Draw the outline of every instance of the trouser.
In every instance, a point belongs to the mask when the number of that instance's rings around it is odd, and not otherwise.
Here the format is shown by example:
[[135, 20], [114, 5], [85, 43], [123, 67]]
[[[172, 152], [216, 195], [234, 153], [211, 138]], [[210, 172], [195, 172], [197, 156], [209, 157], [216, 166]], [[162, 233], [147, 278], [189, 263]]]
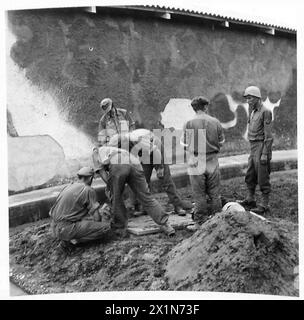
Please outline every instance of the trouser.
[[[141, 163], [144, 171], [144, 175], [151, 191], [150, 183], [151, 185], [151, 178], [153, 170], [154, 169], [156, 170], [161, 167], [164, 169], [164, 177], [160, 178], [162, 191], [167, 193], [169, 200], [169, 202], [173, 204], [174, 206], [178, 206], [181, 205], [181, 200], [178, 194], [177, 195], [177, 190], [174, 182], [171, 175], [170, 168], [168, 164], [153, 164], [153, 153], [151, 153], [150, 158], [150, 163], [148, 164]], [[136, 200], [135, 196], [131, 194], [130, 196], [131, 200], [131, 202], [134, 206], [136, 204]]]
[[[172, 178], [169, 165], [164, 163], [163, 167], [164, 171], [164, 175], [163, 178], [159, 178], [160, 182], [161, 180], [161, 185], [162, 191], [167, 193], [170, 203], [171, 203], [175, 206], [176, 206], [180, 205], [181, 201], [181, 200], [177, 193], [176, 187]], [[142, 164], [143, 169], [146, 180], [150, 188], [151, 179], [151, 176], [154, 168], [157, 169], [157, 166], [152, 164]]]
[[204, 171], [199, 174], [190, 174], [190, 181], [192, 189], [193, 194], [193, 198], [195, 202], [193, 217], [193, 220], [199, 222], [203, 220], [207, 215], [209, 215], [206, 196], [208, 195], [211, 201], [211, 208], [212, 214], [221, 210], [220, 187], [220, 175], [218, 159], [217, 154], [211, 154], [207, 155], [205, 164]]
[[113, 227], [118, 228], [126, 228], [128, 219], [126, 208], [123, 199], [123, 193], [126, 182], [128, 185], [142, 205], [144, 210], [146, 211], [157, 224], [162, 225], [167, 223], [168, 216], [157, 201], [153, 198], [149, 190], [143, 171], [140, 170], [129, 164], [111, 164], [109, 167], [109, 180], [108, 182], [111, 190], [112, 198], [112, 208], [114, 221], [113, 223]]
[[260, 190], [262, 194], [262, 206], [268, 208], [269, 196], [270, 191], [271, 193], [270, 175], [271, 169], [270, 165], [271, 153], [268, 157], [266, 164], [261, 164], [260, 160], [262, 153], [263, 145], [263, 141], [250, 141], [250, 154], [248, 160], [248, 165], [247, 172], [245, 178], [245, 182], [247, 186], [248, 192], [247, 200], [255, 200], [255, 194], [256, 186], [259, 185]]
[[65, 241], [69, 241], [73, 239], [77, 240], [77, 242], [82, 243], [91, 241], [99, 239], [103, 237], [110, 229], [110, 224], [106, 224], [102, 222], [99, 222], [91, 220], [84, 219], [76, 222], [70, 222], [64, 221], [56, 222], [52, 221], [51, 226], [54, 236], [59, 239]]

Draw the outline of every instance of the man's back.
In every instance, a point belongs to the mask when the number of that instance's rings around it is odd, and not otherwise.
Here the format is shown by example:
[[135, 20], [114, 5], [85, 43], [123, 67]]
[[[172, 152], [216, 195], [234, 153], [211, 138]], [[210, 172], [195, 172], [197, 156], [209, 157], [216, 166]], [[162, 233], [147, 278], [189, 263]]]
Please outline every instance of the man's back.
[[51, 208], [50, 215], [55, 222], [61, 221], [65, 221], [74, 222], [82, 219], [88, 212], [92, 203], [96, 202], [96, 194], [93, 188], [82, 183], [73, 183], [64, 188], [58, 196], [55, 203]]
[[[219, 121], [215, 118], [205, 113], [201, 113], [196, 115], [194, 119], [190, 120], [185, 124], [184, 129], [186, 132], [186, 142], [189, 146], [189, 151], [195, 154], [200, 152], [203, 148], [201, 144], [206, 142], [206, 154], [212, 153], [216, 153], [220, 151], [221, 144], [224, 140], [224, 136], [222, 127]], [[199, 134], [199, 130], [204, 130], [205, 134], [205, 140], [200, 140], [201, 135]]]

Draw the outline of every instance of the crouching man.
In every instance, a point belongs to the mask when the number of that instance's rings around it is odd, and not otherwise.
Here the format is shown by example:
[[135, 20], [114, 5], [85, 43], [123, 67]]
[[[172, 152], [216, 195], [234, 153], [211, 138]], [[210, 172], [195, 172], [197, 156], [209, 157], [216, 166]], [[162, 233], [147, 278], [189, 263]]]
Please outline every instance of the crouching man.
[[55, 237], [61, 240], [61, 247], [69, 251], [76, 243], [82, 243], [102, 238], [110, 229], [110, 217], [104, 215], [102, 220], [100, 222], [103, 209], [96, 200], [96, 192], [91, 186], [94, 175], [94, 170], [88, 167], [84, 167], [77, 172], [77, 174], [79, 181], [70, 184], [61, 191], [51, 209], [49, 214], [52, 220], [51, 225], [52, 230]]
[[135, 194], [136, 198], [139, 200], [143, 207], [143, 208], [160, 227], [161, 231], [170, 236], [174, 235], [175, 231], [168, 221], [169, 216], [162, 208], [160, 204], [152, 197], [147, 183], [145, 177], [142, 166], [138, 158], [133, 155], [126, 150], [108, 146], [104, 146], [98, 149], [99, 157], [97, 164], [95, 157], [94, 165], [109, 189], [111, 196], [113, 219], [113, 223], [112, 227], [118, 231], [123, 233], [126, 231], [128, 220], [127, 211], [123, 199], [123, 193], [125, 188], [125, 184], [127, 184]]

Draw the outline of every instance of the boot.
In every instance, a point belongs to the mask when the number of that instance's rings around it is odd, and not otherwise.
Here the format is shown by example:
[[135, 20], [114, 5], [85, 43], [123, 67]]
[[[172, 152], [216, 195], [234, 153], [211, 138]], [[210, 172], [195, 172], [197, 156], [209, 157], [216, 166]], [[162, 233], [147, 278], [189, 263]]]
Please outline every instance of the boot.
[[189, 201], [185, 200], [181, 200], [179, 204], [180, 207], [184, 210], [191, 210], [193, 208], [193, 204]]
[[61, 240], [58, 247], [60, 251], [64, 254], [71, 255], [75, 249], [76, 248], [75, 244], [69, 241], [67, 241]]
[[160, 230], [164, 233], [170, 237], [174, 236], [175, 234], [175, 229], [167, 222], [166, 224], [162, 225], [160, 225]]
[[113, 229], [112, 230], [112, 231], [114, 235], [115, 236], [119, 238], [129, 238], [129, 234], [127, 228], [115, 228]]
[[255, 194], [255, 190], [248, 189], [248, 193], [246, 199], [244, 200], [239, 200], [235, 201], [237, 202], [244, 207], [248, 209], [254, 208], [256, 207]]
[[262, 200], [261, 205], [259, 205], [255, 208], [251, 209], [251, 211], [257, 214], [261, 215], [265, 215], [265, 214], [270, 212], [269, 205], [269, 194], [266, 194], [262, 193]]
[[265, 208], [266, 210], [268, 209], [269, 211], [269, 194], [262, 193], [262, 201], [261, 206]]
[[256, 208], [256, 201], [254, 200], [250, 200], [244, 199], [246, 200], [237, 200], [236, 202], [240, 204], [242, 206], [249, 209], [254, 208]]
[[259, 215], [263, 215], [261, 216], [265, 215], [265, 214], [270, 212], [270, 209], [268, 207], [266, 208], [260, 205], [257, 206], [257, 207], [250, 210], [250, 211]]

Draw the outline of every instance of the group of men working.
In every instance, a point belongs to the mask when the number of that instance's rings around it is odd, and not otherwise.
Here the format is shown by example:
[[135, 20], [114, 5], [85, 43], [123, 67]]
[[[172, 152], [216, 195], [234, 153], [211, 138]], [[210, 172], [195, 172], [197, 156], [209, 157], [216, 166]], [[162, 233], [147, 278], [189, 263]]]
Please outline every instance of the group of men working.
[[[193, 99], [190, 104], [195, 112], [195, 117], [185, 123], [181, 143], [186, 151], [189, 170], [188, 171], [193, 193], [194, 209], [191, 202], [182, 200], [178, 194], [170, 172], [170, 168], [166, 161], [166, 155], [162, 141], [150, 131], [145, 129], [135, 129], [135, 123], [130, 115], [126, 110], [115, 107], [111, 99], [107, 98], [101, 101], [101, 107], [104, 113], [99, 123], [98, 148], [93, 149], [93, 161], [95, 169], [84, 167], [77, 173], [79, 181], [71, 184], [62, 190], [50, 211], [53, 232], [64, 246], [102, 238], [109, 230], [125, 235], [130, 212], [139, 211], [138, 200], [142, 207], [141, 211], [151, 216], [165, 234], [171, 236], [175, 234], [175, 230], [168, 222], [169, 215], [152, 195], [150, 189], [151, 174], [154, 169], [174, 208], [174, 214], [185, 215], [187, 210], [191, 210], [196, 229], [214, 213], [221, 211], [223, 205], [220, 193], [220, 175], [218, 157], [221, 148], [225, 141], [223, 130], [220, 121], [208, 114], [209, 100], [201, 96]], [[249, 104], [248, 137], [250, 148], [247, 173], [245, 179], [248, 191], [247, 198], [239, 203], [257, 214], [265, 214], [269, 209], [270, 180], [269, 180], [272, 143], [273, 139], [271, 132], [272, 113], [263, 105], [259, 88], [250, 85], [245, 91], [244, 96]], [[91, 186], [94, 174], [99, 174], [106, 184], [107, 203], [102, 206], [96, 201], [96, 193]], [[258, 184], [262, 193], [262, 203], [257, 206], [255, 200], [255, 189]], [[124, 200], [126, 184], [129, 188], [128, 193], [131, 200], [131, 206], [127, 210]], [[203, 129], [204, 139], [200, 141], [200, 134]], [[207, 204], [207, 196], [210, 200], [211, 210]], [[204, 142], [204, 149], [200, 146]]]

